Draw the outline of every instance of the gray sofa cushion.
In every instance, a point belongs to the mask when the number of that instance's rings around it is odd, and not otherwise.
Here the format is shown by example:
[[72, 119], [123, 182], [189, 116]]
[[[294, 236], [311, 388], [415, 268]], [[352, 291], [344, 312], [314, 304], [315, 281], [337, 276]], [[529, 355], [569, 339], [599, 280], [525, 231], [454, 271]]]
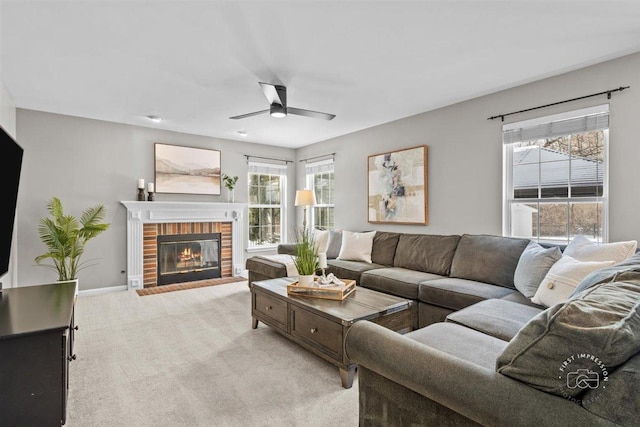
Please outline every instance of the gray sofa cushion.
[[474, 330], [451, 323], [437, 323], [405, 334], [404, 336], [413, 340], [471, 363], [490, 369], [495, 368], [495, 360], [504, 350], [507, 343], [485, 334], [482, 334]]
[[539, 286], [552, 266], [562, 257], [562, 253], [559, 248], [545, 248], [535, 242], [530, 242], [521, 255], [514, 274], [514, 285], [524, 296], [531, 298], [534, 296]]
[[361, 279], [361, 286], [376, 290], [404, 298], [414, 299], [418, 299], [418, 284], [426, 280], [436, 279], [443, 277], [435, 274], [400, 268], [392, 267], [370, 270], [362, 274]]
[[640, 254], [636, 253], [636, 254], [617, 264], [607, 267], [605, 267], [590, 273], [581, 281], [571, 295], [572, 298], [584, 290], [589, 288], [597, 284], [611, 281], [617, 273], [640, 269]]
[[519, 292], [515, 292], [504, 296], [500, 298], [502, 300], [514, 302], [525, 305], [542, 309], [545, 309], [546, 307], [534, 303]]
[[489, 235], [472, 235], [464, 234], [461, 238], [453, 258], [450, 276], [494, 284], [506, 287], [514, 288], [514, 274], [521, 254], [531, 240]]
[[[605, 382], [606, 372], [611, 373], [640, 350], [640, 273], [622, 273], [617, 282], [605, 283], [595, 286], [563, 304], [558, 304], [542, 312], [521, 329], [497, 360], [496, 369], [500, 373], [530, 385], [543, 391], [562, 396], [577, 397], [595, 384], [591, 382], [578, 384], [581, 373], [590, 372], [585, 378], [591, 380], [595, 376], [601, 385]], [[616, 385], [609, 381], [606, 388], [606, 392]]]
[[445, 321], [456, 323], [465, 326], [506, 341], [511, 340], [523, 326], [543, 310], [514, 302], [498, 299], [489, 299], [472, 305], [448, 315]]
[[362, 273], [371, 269], [384, 268], [384, 266], [376, 264], [357, 261], [350, 261], [335, 259], [331, 259], [327, 261], [328, 267], [326, 271], [327, 274], [332, 273], [338, 278], [343, 279], [350, 279], [355, 280], [360, 285], [360, 278]]
[[393, 266], [397, 246], [400, 235], [399, 233], [382, 232], [378, 231], [374, 237], [371, 258], [372, 256], [372, 262], [377, 264], [389, 266]]
[[432, 235], [410, 234], [401, 234], [399, 240], [393, 264], [396, 267], [425, 272], [446, 276], [450, 273], [452, 260], [456, 251], [460, 236], [456, 235]]
[[455, 310], [458, 310], [481, 301], [492, 298], [501, 298], [509, 294], [517, 291], [510, 289], [485, 283], [470, 280], [453, 278], [443, 278], [420, 283], [418, 291], [418, 299], [423, 302]]
[[638, 414], [640, 414], [640, 379], [640, 354], [636, 354], [626, 363], [614, 371], [610, 376], [610, 381], [613, 386], [604, 390], [596, 389], [587, 391], [582, 399], [582, 406], [589, 411], [606, 419], [624, 426], [638, 426]]

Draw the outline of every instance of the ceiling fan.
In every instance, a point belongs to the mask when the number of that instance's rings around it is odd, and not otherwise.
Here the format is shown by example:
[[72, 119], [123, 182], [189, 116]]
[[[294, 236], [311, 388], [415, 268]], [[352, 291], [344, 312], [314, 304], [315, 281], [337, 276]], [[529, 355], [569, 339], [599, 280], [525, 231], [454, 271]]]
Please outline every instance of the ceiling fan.
[[263, 110], [236, 116], [230, 117], [230, 119], [240, 119], [262, 114], [269, 113], [273, 117], [281, 118], [291, 114], [327, 120], [332, 120], [336, 115], [291, 107], [287, 107], [287, 90], [285, 86], [258, 82], [261, 88], [270, 105], [270, 109]]

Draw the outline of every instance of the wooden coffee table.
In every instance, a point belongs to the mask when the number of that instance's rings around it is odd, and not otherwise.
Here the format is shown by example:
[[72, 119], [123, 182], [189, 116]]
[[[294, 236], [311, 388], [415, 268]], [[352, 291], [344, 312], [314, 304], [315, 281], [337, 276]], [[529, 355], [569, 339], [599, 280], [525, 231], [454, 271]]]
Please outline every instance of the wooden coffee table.
[[291, 296], [287, 295], [287, 285], [294, 281], [294, 278], [285, 277], [250, 283], [251, 299], [252, 328], [256, 330], [259, 320], [306, 349], [335, 365], [339, 368], [342, 386], [348, 388], [352, 387], [356, 366], [347, 357], [344, 350], [344, 339], [349, 328], [358, 320], [369, 320], [395, 331], [402, 333], [409, 332], [412, 328], [412, 301], [358, 286], [352, 294], [341, 301], [305, 297]]

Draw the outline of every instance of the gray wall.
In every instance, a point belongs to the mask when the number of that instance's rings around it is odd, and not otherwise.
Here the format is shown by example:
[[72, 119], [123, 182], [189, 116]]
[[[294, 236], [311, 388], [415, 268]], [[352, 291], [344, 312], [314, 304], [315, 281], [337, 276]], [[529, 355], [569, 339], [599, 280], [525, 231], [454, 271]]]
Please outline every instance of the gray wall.
[[[39, 239], [37, 228], [41, 218], [48, 215], [46, 206], [51, 197], [55, 196], [61, 199], [66, 213], [80, 216], [83, 210], [98, 203], [105, 204], [107, 211], [106, 221], [112, 225], [108, 230], [87, 244], [83, 261], [95, 260], [96, 265], [81, 271], [78, 275], [81, 290], [126, 285], [126, 208], [119, 202], [136, 199], [137, 178], [144, 178], [146, 183], [154, 181], [154, 142], [221, 150], [222, 172], [240, 177], [235, 190], [235, 202], [247, 202], [247, 167], [245, 154], [293, 160], [296, 152], [292, 149], [206, 137], [22, 109], [17, 109], [17, 125], [19, 140], [25, 151], [19, 197], [17, 228], [19, 237], [17, 280], [20, 285], [49, 282], [58, 278], [54, 271], [35, 265], [34, 258], [44, 252], [45, 246]], [[223, 188], [221, 196], [173, 194], [156, 194], [156, 201], [191, 201], [226, 202], [226, 193]], [[295, 167], [290, 163], [288, 180], [291, 184], [295, 179]], [[288, 200], [294, 200], [295, 184], [288, 185]], [[295, 220], [292, 211], [287, 221]]]
[[[0, 124], [4, 130], [15, 138], [16, 134], [16, 110], [15, 105], [11, 96], [6, 89], [3, 82], [1, 73], [2, 67], [0, 63]], [[7, 274], [0, 277], [3, 287], [11, 287], [16, 280], [17, 275], [16, 260], [16, 247], [17, 233], [14, 229], [13, 238], [12, 253], [9, 265], [9, 270]], [[0, 3], [0, 18], [2, 14], [2, 6]], [[2, 44], [0, 31], [0, 45]]]
[[[487, 233], [502, 234], [502, 162], [501, 121], [486, 119], [499, 113], [506, 113], [630, 85], [630, 89], [613, 95], [609, 102], [606, 95], [508, 117], [505, 122], [518, 121], [610, 102], [609, 241], [640, 239], [640, 192], [638, 183], [640, 152], [640, 54], [633, 54], [622, 58], [439, 109], [298, 149], [296, 155], [299, 160], [336, 151], [335, 166], [336, 183], [349, 183], [336, 186], [336, 227], [354, 230], [374, 229], [433, 234]], [[428, 195], [430, 223], [426, 226], [391, 225], [371, 224], [367, 222], [367, 156], [422, 144], [429, 145]], [[301, 166], [297, 173], [298, 182], [303, 184], [304, 170]]]

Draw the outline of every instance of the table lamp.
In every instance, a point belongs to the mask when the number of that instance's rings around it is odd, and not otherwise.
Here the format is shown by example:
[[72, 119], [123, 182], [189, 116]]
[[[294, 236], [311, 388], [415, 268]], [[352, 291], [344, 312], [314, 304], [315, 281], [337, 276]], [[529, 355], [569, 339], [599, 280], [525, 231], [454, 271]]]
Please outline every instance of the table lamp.
[[316, 203], [315, 193], [313, 190], [309, 190], [305, 189], [306, 190], [297, 190], [295, 200], [295, 206], [302, 206], [304, 210], [303, 223], [303, 229], [307, 230], [306, 229], [307, 207], [310, 206], [314, 206]]

